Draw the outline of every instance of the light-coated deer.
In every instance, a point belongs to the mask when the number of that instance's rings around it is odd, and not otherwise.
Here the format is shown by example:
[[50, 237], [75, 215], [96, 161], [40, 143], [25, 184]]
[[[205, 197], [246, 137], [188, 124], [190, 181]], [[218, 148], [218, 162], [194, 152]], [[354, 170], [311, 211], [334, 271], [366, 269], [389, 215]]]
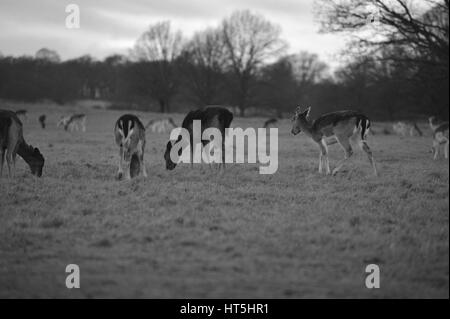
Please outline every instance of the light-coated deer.
[[444, 151], [444, 157], [448, 160], [449, 152], [449, 122], [439, 122], [435, 116], [429, 118], [430, 129], [431, 128], [433, 132], [433, 144], [432, 149], [434, 161], [438, 159], [439, 153], [440, 148], [443, 143], [445, 148]]
[[328, 153], [328, 146], [337, 142], [343, 148], [345, 155], [344, 159], [339, 162], [332, 172], [332, 175], [335, 175], [351, 157], [353, 153], [350, 140], [357, 140], [360, 147], [367, 155], [376, 177], [378, 174], [371, 150], [367, 143], [366, 138], [370, 125], [370, 121], [366, 116], [359, 112], [347, 110], [329, 113], [321, 116], [314, 121], [309, 120], [310, 107], [303, 111], [298, 107], [292, 120], [293, 121], [292, 134], [296, 135], [302, 131], [320, 146], [319, 168], [319, 173], [322, 173], [324, 163], [327, 175], [331, 173], [329, 164]]
[[62, 127], [67, 131], [75, 131], [73, 130], [85, 132], [86, 130], [86, 118], [87, 118], [86, 114], [72, 114], [74, 115], [66, 116], [62, 116], [59, 121], [58, 120], [57, 127], [63, 126]]
[[148, 122], [148, 123], [145, 127], [146, 131], [149, 128], [151, 132], [156, 133], [164, 133], [169, 132], [173, 129], [176, 128], [176, 125], [171, 117], [166, 119], [152, 120]]
[[5, 156], [7, 161], [9, 177], [14, 177], [16, 157], [17, 154], [22, 157], [29, 166], [33, 175], [41, 177], [44, 164], [44, 158], [38, 149], [31, 146], [26, 143], [23, 137], [23, 131], [22, 124], [15, 112], [4, 110], [0, 110], [0, 177], [2, 174]]
[[408, 135], [412, 137], [415, 136], [423, 136], [423, 134], [416, 122], [412, 121], [400, 121], [398, 122], [393, 124], [393, 129], [396, 134], [403, 136], [408, 136]]
[[143, 176], [147, 178], [147, 175], [144, 160], [145, 142], [146, 144], [145, 135], [145, 129], [142, 123], [137, 116], [130, 114], [125, 114], [119, 118], [116, 122], [114, 130], [116, 144], [119, 146], [119, 170], [118, 168], [117, 178], [121, 179], [123, 175], [123, 165], [125, 162], [125, 175], [126, 179], [131, 179], [131, 171], [133, 162], [138, 160], [140, 170]]

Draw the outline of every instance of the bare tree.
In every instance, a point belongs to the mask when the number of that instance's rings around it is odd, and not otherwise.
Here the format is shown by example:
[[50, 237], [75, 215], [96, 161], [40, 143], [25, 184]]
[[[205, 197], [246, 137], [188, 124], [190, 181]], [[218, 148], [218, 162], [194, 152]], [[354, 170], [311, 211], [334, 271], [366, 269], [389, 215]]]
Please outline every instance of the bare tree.
[[296, 78], [293, 72], [292, 65], [287, 57], [282, 57], [274, 63], [268, 65], [263, 68], [261, 73], [261, 84], [258, 91], [259, 103], [261, 105], [268, 109], [275, 111], [277, 117], [282, 118], [284, 112], [290, 111], [298, 102], [298, 87]]
[[230, 17], [223, 20], [222, 25], [222, 30], [224, 42], [229, 62], [229, 67], [233, 74], [237, 83], [237, 103], [242, 117], [250, 102], [252, 81], [255, 74], [259, 66], [270, 59], [274, 58], [281, 54], [285, 47], [285, 43], [279, 39], [281, 31], [279, 27], [274, 25], [263, 17], [246, 10], [244, 11], [236, 11]]
[[356, 39], [352, 44], [353, 48], [368, 50], [382, 50], [388, 46], [399, 46], [404, 48], [402, 56], [391, 56], [390, 58], [417, 64], [436, 64], [448, 70], [449, 48], [449, 0], [317, 0], [317, 14], [321, 23], [321, 31], [326, 32], [344, 32], [352, 34]]
[[390, 66], [397, 69], [391, 79], [397, 85], [399, 80], [403, 82], [402, 86], [410, 90], [410, 95], [414, 95], [420, 92], [419, 97], [413, 102], [417, 105], [428, 105], [427, 110], [423, 109], [424, 113], [432, 111], [444, 116], [448, 116], [449, 54], [449, 0], [317, 0], [317, 13], [323, 32], [337, 32], [351, 35], [353, 40], [349, 43], [348, 50], [349, 56], [369, 55], [379, 61], [384, 60], [396, 62]]
[[150, 81], [149, 94], [159, 103], [161, 112], [165, 112], [169, 111], [170, 105], [170, 101], [176, 92], [178, 85], [177, 77], [175, 73], [175, 63], [181, 52], [183, 44], [182, 34], [178, 31], [173, 31], [169, 21], [164, 21], [152, 25], [140, 36], [131, 52], [131, 57], [140, 62], [149, 62], [149, 68], [145, 68], [151, 71], [152, 75], [147, 77]]
[[187, 80], [187, 86], [195, 97], [196, 101], [204, 105], [213, 104], [217, 102], [218, 93], [223, 81], [223, 71], [226, 60], [224, 43], [220, 30], [211, 28], [193, 35], [192, 40], [187, 43], [184, 50], [184, 56], [185, 60], [184, 67]]
[[328, 67], [326, 63], [322, 62], [319, 58], [317, 54], [310, 53], [305, 51], [303, 51], [298, 54], [291, 55], [285, 58], [290, 62], [293, 72], [296, 78], [300, 85], [313, 84], [325, 79], [327, 76]]

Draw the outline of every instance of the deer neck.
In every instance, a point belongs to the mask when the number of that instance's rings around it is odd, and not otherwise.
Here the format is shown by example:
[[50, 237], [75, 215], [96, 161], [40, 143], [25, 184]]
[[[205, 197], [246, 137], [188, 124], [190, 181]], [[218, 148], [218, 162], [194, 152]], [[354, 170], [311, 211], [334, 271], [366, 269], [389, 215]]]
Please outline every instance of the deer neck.
[[435, 131], [440, 125], [436, 122], [438, 121], [430, 121], [430, 126], [433, 131]]
[[29, 145], [22, 140], [19, 144], [17, 154], [23, 158], [24, 160], [30, 167], [30, 169], [33, 162], [36, 158], [34, 151], [34, 148], [30, 145]]
[[312, 122], [305, 120], [305, 121], [302, 125], [302, 131], [307, 135], [311, 137], [315, 134], [314, 133]]

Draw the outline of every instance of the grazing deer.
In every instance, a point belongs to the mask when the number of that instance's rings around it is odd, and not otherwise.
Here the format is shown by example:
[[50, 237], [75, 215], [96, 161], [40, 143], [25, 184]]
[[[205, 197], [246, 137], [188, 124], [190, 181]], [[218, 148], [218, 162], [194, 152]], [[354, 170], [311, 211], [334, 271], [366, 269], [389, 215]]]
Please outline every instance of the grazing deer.
[[45, 130], [46, 124], [46, 115], [44, 114], [40, 116], [39, 116], [38, 120], [43, 130], [44, 128]]
[[9, 177], [13, 177], [15, 173], [15, 168], [16, 156], [17, 154], [22, 157], [29, 166], [32, 174], [41, 177], [44, 164], [44, 158], [38, 149], [31, 146], [26, 143], [23, 137], [23, 129], [22, 124], [15, 112], [4, 110], [0, 110], [0, 177], [2, 174], [5, 156], [7, 161]]
[[149, 121], [145, 128], [150, 128], [151, 132], [155, 133], [163, 133], [170, 132], [174, 127], [175, 129], [176, 125], [171, 117], [166, 119], [154, 120]]
[[393, 124], [393, 129], [395, 133], [402, 136], [406, 136], [408, 135], [412, 137], [417, 135], [419, 136], [423, 136], [423, 134], [416, 122], [410, 121], [400, 121], [398, 122]]
[[23, 120], [26, 121], [27, 119], [27, 110], [23, 109], [18, 109], [20, 110], [16, 110], [15, 113], [18, 117], [18, 118]]
[[[303, 111], [298, 107], [292, 120], [293, 121], [292, 134], [296, 135], [302, 131], [316, 142], [320, 146], [319, 169], [319, 173], [322, 173], [323, 166], [323, 162], [325, 163], [326, 173], [330, 174], [328, 154], [328, 146], [337, 142], [343, 149], [345, 153], [345, 158], [339, 162], [331, 174], [335, 175], [353, 154], [353, 151], [350, 143], [350, 139], [359, 139], [359, 146], [367, 155], [372, 166], [375, 175], [378, 175], [372, 152], [367, 143], [366, 138], [370, 125], [370, 120], [364, 115], [358, 112], [346, 110], [326, 114], [321, 116], [313, 122], [309, 120], [310, 107]], [[330, 138], [335, 139], [332, 143]]]
[[[217, 128], [221, 132], [222, 138], [222, 163], [221, 167], [225, 169], [225, 129], [230, 127], [230, 125], [233, 119], [233, 115], [227, 108], [216, 106], [211, 106], [189, 112], [184, 119], [182, 123], [182, 128], [187, 129], [189, 133], [190, 137], [191, 163], [191, 168], [193, 164], [193, 155], [194, 151], [193, 138], [193, 120], [201, 120], [201, 133], [208, 128]], [[176, 167], [176, 163], [173, 162], [170, 156], [170, 152], [174, 143], [180, 142], [182, 138], [181, 134], [175, 142], [169, 140], [166, 146], [166, 150], [164, 156], [166, 163], [166, 170], [172, 170]], [[204, 146], [211, 142], [210, 140], [202, 140], [202, 145]], [[182, 156], [182, 151], [181, 149], [178, 155]]]
[[263, 127], [265, 128], [269, 128], [267, 127], [271, 126], [275, 125], [278, 121], [278, 120], [274, 118], [270, 118], [272, 119], [268, 119], [267, 122], [266, 120]]
[[438, 160], [437, 159], [439, 155], [440, 146], [445, 143], [444, 156], [448, 160], [449, 150], [449, 122], [438, 122], [436, 117], [429, 117], [429, 123], [431, 128], [433, 132], [433, 142], [432, 151], [434, 160]]
[[87, 116], [84, 114], [72, 114], [74, 115], [66, 116], [62, 116], [57, 124], [57, 128], [63, 126], [64, 130], [68, 131], [72, 131], [76, 130], [79, 131], [81, 127], [81, 129], [82, 133], [86, 131], [86, 120]]
[[145, 178], [147, 175], [144, 160], [145, 142], [146, 144], [145, 135], [145, 129], [142, 123], [136, 115], [126, 114], [119, 118], [116, 122], [114, 130], [116, 144], [120, 147], [119, 152], [119, 167], [117, 175], [117, 179], [121, 179], [123, 175], [123, 165], [125, 162], [125, 175], [126, 179], [131, 179], [131, 170], [135, 159], [139, 162], [139, 166], [142, 174]]

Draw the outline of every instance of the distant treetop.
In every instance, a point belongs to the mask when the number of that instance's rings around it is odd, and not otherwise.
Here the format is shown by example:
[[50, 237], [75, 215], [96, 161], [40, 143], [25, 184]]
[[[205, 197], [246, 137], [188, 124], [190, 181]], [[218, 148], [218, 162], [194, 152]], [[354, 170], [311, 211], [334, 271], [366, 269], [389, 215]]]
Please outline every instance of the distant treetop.
[[59, 55], [56, 51], [48, 49], [49, 48], [43, 48], [39, 50], [38, 50], [35, 55], [35, 58], [39, 60], [43, 60], [55, 63], [59, 63], [61, 60]]

